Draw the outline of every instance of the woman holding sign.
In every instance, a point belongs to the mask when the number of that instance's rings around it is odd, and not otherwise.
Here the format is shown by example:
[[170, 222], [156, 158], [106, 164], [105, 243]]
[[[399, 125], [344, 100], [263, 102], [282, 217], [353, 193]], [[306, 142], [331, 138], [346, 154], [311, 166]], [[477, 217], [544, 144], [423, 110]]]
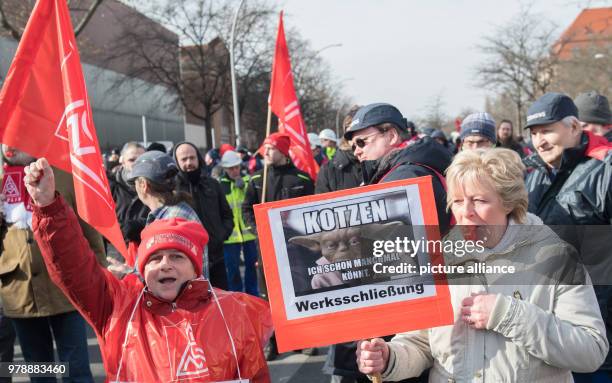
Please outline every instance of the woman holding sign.
[[[445, 239], [450, 240], [479, 240], [484, 244], [483, 251], [460, 257], [445, 253], [445, 262], [464, 266], [465, 274], [448, 276], [455, 319], [454, 325], [398, 334], [389, 343], [379, 339], [360, 342], [357, 354], [359, 369], [366, 374], [381, 374], [384, 380], [394, 381], [419, 375], [430, 367], [430, 382], [480, 381], [529, 382], [573, 382], [571, 371], [584, 372], [595, 371], [603, 362], [608, 350], [604, 326], [590, 279], [583, 266], [577, 263], [573, 248], [563, 242], [537, 217], [527, 212], [527, 194], [523, 180], [524, 168], [517, 153], [505, 148], [462, 152], [456, 156], [447, 172], [448, 204], [459, 224]], [[469, 273], [469, 267], [485, 263], [489, 265], [513, 265], [517, 271], [513, 274]]]

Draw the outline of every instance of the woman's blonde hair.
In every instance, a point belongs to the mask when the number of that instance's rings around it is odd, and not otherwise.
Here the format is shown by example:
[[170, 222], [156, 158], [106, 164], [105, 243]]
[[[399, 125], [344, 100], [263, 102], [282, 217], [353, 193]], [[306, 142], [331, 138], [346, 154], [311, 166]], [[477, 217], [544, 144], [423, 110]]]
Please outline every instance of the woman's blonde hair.
[[446, 177], [448, 186], [447, 201], [447, 209], [451, 207], [453, 199], [453, 192], [460, 185], [464, 185], [468, 182], [474, 182], [491, 187], [498, 195], [504, 207], [510, 211], [509, 216], [519, 223], [523, 223], [527, 213], [528, 203], [528, 195], [524, 181], [525, 168], [518, 154], [512, 150], [499, 148], [481, 149], [463, 151], [457, 154], [446, 172]]

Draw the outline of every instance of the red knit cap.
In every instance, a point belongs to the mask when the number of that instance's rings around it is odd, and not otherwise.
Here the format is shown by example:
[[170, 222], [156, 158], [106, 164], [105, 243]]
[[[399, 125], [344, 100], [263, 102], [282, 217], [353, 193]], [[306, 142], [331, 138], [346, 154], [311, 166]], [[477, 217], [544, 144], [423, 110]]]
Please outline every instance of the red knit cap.
[[138, 270], [144, 278], [144, 269], [149, 258], [154, 252], [164, 249], [174, 249], [183, 252], [191, 261], [198, 276], [202, 274], [203, 258], [203, 249], [208, 241], [208, 234], [201, 224], [181, 218], [166, 219], [156, 220], [145, 228], [141, 234], [141, 241], [138, 251]]
[[268, 144], [272, 145], [284, 155], [289, 157], [290, 139], [289, 135], [284, 133], [276, 132], [277, 133], [270, 134], [264, 141], [263, 145]]
[[226, 151], [235, 151], [235, 149], [232, 145], [225, 143], [227, 144], [222, 144], [219, 148], [219, 153], [222, 158]]

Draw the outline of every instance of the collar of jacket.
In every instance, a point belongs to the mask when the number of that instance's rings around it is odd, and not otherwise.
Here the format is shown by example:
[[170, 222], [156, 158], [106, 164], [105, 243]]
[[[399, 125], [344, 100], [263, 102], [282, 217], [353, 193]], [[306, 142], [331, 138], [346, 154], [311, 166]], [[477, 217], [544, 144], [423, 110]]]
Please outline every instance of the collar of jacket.
[[[179, 172], [177, 176], [183, 183], [191, 183], [191, 181], [187, 173], [189, 173], [181, 170], [179, 170]], [[200, 167], [199, 167], [197, 171], [199, 171], [199, 176], [197, 182], [194, 183], [197, 184], [204, 178], [207, 178], [208, 176], [204, 168]]]
[[435, 170], [441, 174], [445, 172], [452, 160], [450, 152], [444, 147], [429, 137], [424, 137], [412, 142], [409, 140], [403, 142], [386, 155], [374, 163], [373, 168], [369, 168], [373, 165], [366, 165], [369, 169], [364, 170], [364, 180], [365, 184], [377, 183], [392, 170], [393, 167], [408, 163], [427, 167]]
[[198, 278], [188, 282], [173, 302], [166, 301], [155, 296], [147, 289], [145, 290], [143, 298], [143, 303], [148, 311], [160, 315], [166, 315], [178, 309], [192, 311], [207, 303], [211, 295], [210, 289], [211, 287], [209, 281], [203, 278]]
[[[225, 171], [219, 180], [221, 182], [235, 183], [236, 181], [237, 180], [230, 178]], [[245, 175], [240, 177], [245, 183], [249, 181], [250, 177], [249, 175]]]
[[384, 175], [394, 162], [401, 150], [411, 145], [411, 139], [403, 141], [392, 149], [389, 153], [377, 160], [366, 160], [361, 163], [363, 179], [366, 186], [372, 183], [376, 183], [381, 176], [378, 176], [382, 173]]
[[137, 194], [134, 188], [129, 185], [126, 180], [123, 174], [124, 172], [124, 167], [122, 166], [114, 173], [115, 177], [115, 180], [119, 186], [127, 191], [130, 195], [135, 196]]
[[352, 163], [358, 165], [359, 163], [351, 150], [346, 150], [338, 149], [332, 161], [335, 167], [342, 169]]
[[559, 169], [560, 171], [567, 170], [574, 168], [586, 155], [586, 150], [588, 143], [588, 136], [583, 133], [581, 137], [580, 142], [577, 146], [570, 148], [565, 149], [562, 156], [561, 163]]
[[595, 158], [601, 161], [603, 161], [607, 155], [610, 150], [612, 150], [612, 144], [610, 144], [605, 136], [600, 136], [588, 131], [584, 132], [588, 139], [588, 143], [586, 149], [586, 155], [592, 158]]
[[495, 147], [500, 148], [517, 149], [521, 149], [522, 151], [522, 147], [518, 141], [516, 141], [512, 136], [507, 143], [502, 143], [504, 142], [498, 141], [495, 146]]
[[294, 166], [291, 162], [287, 162], [289, 163], [283, 165], [277, 166], [270, 166], [269, 169], [273, 170], [276, 172], [283, 173], [288, 171], [294, 168]]
[[387, 170], [391, 168], [390, 164], [392, 164], [397, 157], [401, 150], [400, 148], [394, 148], [394, 149], [381, 158], [377, 160], [367, 160], [362, 162], [362, 172], [363, 176], [364, 184], [367, 185], [374, 183], [380, 178], [379, 174], [386, 174]]

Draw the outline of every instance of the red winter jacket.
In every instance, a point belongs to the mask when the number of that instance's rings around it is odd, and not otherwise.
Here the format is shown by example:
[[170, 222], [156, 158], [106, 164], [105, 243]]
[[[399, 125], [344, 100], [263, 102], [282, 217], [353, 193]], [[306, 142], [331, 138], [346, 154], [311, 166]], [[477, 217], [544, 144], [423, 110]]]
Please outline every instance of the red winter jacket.
[[[108, 381], [135, 382], [211, 382], [238, 379], [238, 363], [241, 377], [256, 382], [270, 382], [269, 373], [262, 351], [262, 346], [271, 333], [272, 329], [269, 307], [265, 301], [240, 293], [230, 293], [215, 289], [218, 300], [215, 300], [208, 282], [201, 278], [190, 281], [174, 302], [162, 301], [133, 283], [118, 280], [109, 272], [97, 264], [95, 258], [82, 234], [75, 214], [59, 195], [52, 204], [42, 208], [34, 207], [33, 229], [51, 278], [56, 283], [95, 330], [98, 338]], [[232, 339], [236, 350], [237, 360], [232, 351]]]

